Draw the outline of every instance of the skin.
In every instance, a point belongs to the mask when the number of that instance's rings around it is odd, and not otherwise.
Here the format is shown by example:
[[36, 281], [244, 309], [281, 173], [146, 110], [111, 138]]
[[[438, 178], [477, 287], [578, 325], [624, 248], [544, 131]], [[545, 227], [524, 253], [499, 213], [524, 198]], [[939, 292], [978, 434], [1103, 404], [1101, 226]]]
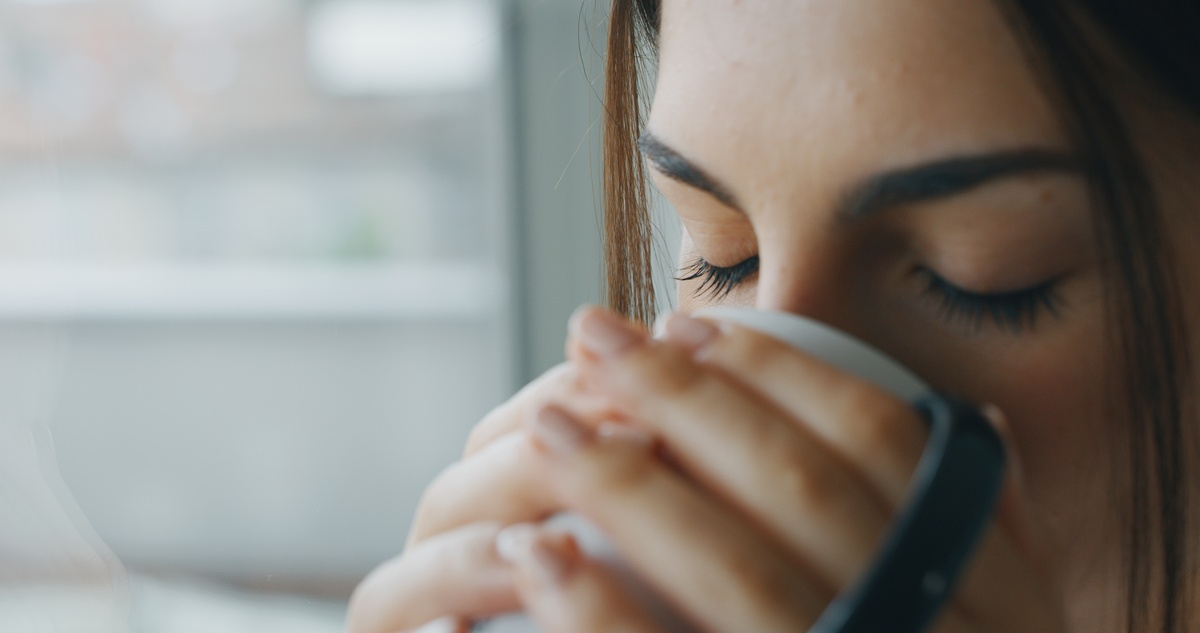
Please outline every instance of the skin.
[[[659, 74], [647, 130], [671, 155], [707, 177], [709, 187], [695, 187], [657, 151], [647, 153], [657, 184], [685, 225], [681, 268], [698, 259], [726, 268], [758, 255], [759, 269], [721, 298], [703, 291], [701, 279], [679, 284], [680, 313], [721, 302], [798, 313], [830, 323], [886, 352], [943, 390], [982, 404], [1008, 441], [1012, 464], [996, 519], [936, 631], [1123, 631], [1120, 521], [1125, 510], [1111, 492], [1127, 475], [1115, 470], [1118, 435], [1105, 426], [1108, 380], [1102, 274], [1084, 182], [1070, 169], [1030, 170], [998, 177], [949, 196], [892, 205], [853, 220], [838, 215], [851, 192], [878, 175], [952, 159], [1030, 150], [1070, 157], [1064, 132], [1000, 15], [990, 2], [853, 0], [665, 1]], [[677, 314], [659, 340], [598, 309], [585, 309], [572, 320], [567, 363], [538, 380], [479, 423], [464, 455], [428, 488], [404, 553], [365, 579], [351, 602], [350, 633], [406, 632], [435, 620], [450, 627], [512, 609], [526, 609], [545, 631], [661, 631], [605, 571], [581, 556], [570, 538], [537, 524], [563, 508], [587, 515], [607, 532], [637, 571], [703, 629], [717, 630], [806, 630], [830, 598], [868, 563], [888, 519], [897, 509], [925, 438], [922, 423], [906, 404], [762, 335]], [[1130, 119], [1180, 243], [1183, 283], [1196, 283], [1194, 207], [1200, 196], [1188, 175], [1197, 166], [1195, 130], [1131, 95]], [[948, 311], [945, 299], [928, 290], [931, 273], [951, 287], [989, 298], [1051, 284], [1052, 305], [1014, 323]], [[1189, 325], [1200, 310], [1187, 305]]]

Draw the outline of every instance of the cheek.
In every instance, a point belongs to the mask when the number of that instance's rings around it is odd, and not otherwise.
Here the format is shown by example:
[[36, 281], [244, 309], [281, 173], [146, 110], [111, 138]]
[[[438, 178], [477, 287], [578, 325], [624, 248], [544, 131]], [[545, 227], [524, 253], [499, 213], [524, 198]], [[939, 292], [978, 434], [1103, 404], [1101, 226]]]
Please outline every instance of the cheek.
[[946, 386], [974, 401], [996, 403], [1008, 417], [1021, 460], [1026, 487], [1031, 500], [1058, 536], [1069, 539], [1089, 532], [1099, 538], [1115, 517], [1112, 492], [1116, 474], [1112, 468], [1118, 455], [1113, 424], [1107, 416], [1109, 409], [1104, 335], [1098, 324], [1086, 323], [1061, 340], [1039, 342], [1037, 346], [1013, 344], [1009, 350], [997, 350], [973, 361], [980, 370], [961, 372], [972, 377], [949, 381]]
[[1088, 363], [1075, 361], [1031, 363], [1023, 367], [1018, 366], [1008, 380], [997, 385], [997, 401], [1010, 418], [1024, 470], [1027, 488], [1034, 502], [1061, 534], [1092, 525], [1110, 503], [1113, 478], [1112, 466], [1115, 455], [1111, 423], [1106, 416], [1108, 408], [1104, 400], [1106, 380], [1103, 358]]

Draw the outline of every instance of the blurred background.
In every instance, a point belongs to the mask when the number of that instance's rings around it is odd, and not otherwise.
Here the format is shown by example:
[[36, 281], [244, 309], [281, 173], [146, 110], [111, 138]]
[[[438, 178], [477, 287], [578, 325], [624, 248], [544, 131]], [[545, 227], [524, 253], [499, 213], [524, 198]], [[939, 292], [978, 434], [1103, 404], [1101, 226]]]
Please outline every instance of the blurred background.
[[352, 587], [374, 566], [399, 552], [420, 493], [439, 470], [457, 457], [470, 426], [524, 383], [561, 360], [566, 318], [575, 306], [599, 300], [598, 130], [606, 4], [600, 0], [0, 0], [0, 631], [337, 631]]

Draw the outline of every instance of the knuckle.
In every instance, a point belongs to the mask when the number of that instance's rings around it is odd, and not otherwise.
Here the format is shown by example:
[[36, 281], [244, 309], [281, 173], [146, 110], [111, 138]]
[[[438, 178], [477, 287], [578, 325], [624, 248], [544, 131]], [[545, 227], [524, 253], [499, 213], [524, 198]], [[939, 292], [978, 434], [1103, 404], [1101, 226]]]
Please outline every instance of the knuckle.
[[763, 482], [763, 485], [777, 486], [786, 498], [794, 500], [810, 511], [819, 513], [831, 507], [840, 496], [841, 489], [833, 472], [830, 468], [820, 469], [815, 467], [813, 456], [793, 448], [789, 450], [778, 450], [779, 468], [771, 481]]
[[653, 392], [656, 397], [673, 397], [684, 396], [700, 387], [706, 375], [703, 369], [675, 349], [665, 345], [650, 345], [630, 357], [625, 382], [636, 391], [644, 393]]
[[400, 558], [388, 561], [374, 570], [361, 582], [354, 589], [347, 604], [346, 633], [365, 633], [378, 631], [381, 627], [382, 612], [386, 610], [384, 605], [391, 603], [404, 603], [408, 596], [395, 591], [386, 580], [389, 572], [400, 565]]
[[519, 426], [523, 413], [542, 405], [556, 395], [570, 394], [579, 390], [579, 379], [578, 372], [565, 362], [552, 368], [524, 387], [508, 400], [489, 411], [470, 431], [467, 438], [464, 454], [469, 456], [482, 450], [501, 436]]
[[767, 335], [744, 328], [737, 328], [725, 337], [721, 352], [736, 358], [756, 362], [778, 354], [784, 348], [781, 342]]
[[[774, 564], [739, 548], [728, 551], [723, 564], [732, 578], [736, 579], [738, 589], [742, 594], [742, 598], [754, 612], [775, 614], [791, 611], [797, 592], [796, 573], [786, 565]], [[729, 595], [713, 595], [712, 599], [729, 601]], [[727, 593], [722, 590], [719, 594]]]
[[706, 360], [740, 368], [753, 369], [756, 373], [768, 371], [774, 366], [786, 367], [789, 372], [796, 371], [794, 359], [798, 353], [795, 348], [769, 335], [745, 328], [735, 328], [719, 339], [719, 343], [712, 347], [711, 351], [702, 357]]
[[463, 463], [458, 461], [443, 469], [427, 487], [422, 493], [416, 510], [412, 527], [410, 543], [415, 543], [427, 537], [443, 520], [446, 510], [447, 491], [452, 485], [457, 474]]
[[826, 447], [821, 441], [801, 429], [776, 426], [762, 435], [755, 451], [760, 457], [753, 484], [758, 490], [771, 491], [769, 497], [781, 503], [801, 508], [806, 516], [842, 516], [849, 501], [862, 493], [854, 468]]
[[347, 609], [346, 633], [361, 633], [367, 630], [364, 621], [368, 608], [366, 604], [371, 600], [370, 593], [372, 577], [369, 576], [356, 586], [349, 599]]
[[440, 501], [446, 497], [445, 491], [453, 486], [454, 482], [465, 463], [461, 460], [452, 463], [441, 471], [427, 487], [423, 493], [420, 505], [427, 508], [432, 507], [436, 507]]
[[911, 443], [915, 431], [920, 430], [918, 415], [909, 405], [866, 385], [856, 385], [846, 389], [846, 416], [843, 427], [852, 435], [851, 440], [868, 455], [892, 452]]
[[480, 565], [480, 561], [477, 548], [463, 547], [444, 548], [441, 554], [442, 559], [439, 564], [445, 572], [445, 576], [455, 578], [464, 578], [469, 577], [471, 573], [477, 571]]
[[478, 423], [471, 429], [468, 435], [463, 455], [471, 455], [481, 450], [495, 437], [495, 430], [505, 420], [515, 415], [516, 413], [514, 404], [510, 401], [500, 405], [493, 409]]
[[579, 470], [583, 475], [581, 480], [575, 482], [573, 493], [583, 498], [606, 497], [624, 497], [635, 496], [651, 485], [657, 475], [656, 462], [648, 452], [624, 447], [605, 447], [591, 453], [592, 468]]

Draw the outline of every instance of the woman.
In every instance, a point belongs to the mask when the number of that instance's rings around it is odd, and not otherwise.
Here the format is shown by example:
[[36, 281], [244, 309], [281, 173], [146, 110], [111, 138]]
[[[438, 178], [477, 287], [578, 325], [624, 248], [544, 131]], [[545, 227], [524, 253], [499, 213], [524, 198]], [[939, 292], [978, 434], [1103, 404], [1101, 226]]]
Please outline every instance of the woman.
[[[865, 567], [902, 496], [924, 440], [921, 422], [906, 404], [758, 334], [685, 316], [696, 307], [724, 303], [795, 312], [830, 323], [888, 352], [939, 388], [981, 404], [1009, 442], [1011, 468], [994, 522], [934, 631], [1185, 631], [1200, 622], [1194, 610], [1195, 414], [1192, 333], [1200, 313], [1192, 293], [1200, 267], [1195, 208], [1200, 202], [1200, 11], [1189, 3], [1022, 0], [711, 0], [615, 0], [610, 25], [605, 174], [609, 300], [615, 311], [644, 323], [653, 312], [643, 166], [675, 207], [685, 227], [679, 305], [661, 341], [612, 313], [584, 309], [572, 322], [567, 364], [534, 383], [478, 425], [463, 459], [429, 487], [404, 554], [377, 570], [357, 591], [349, 616], [353, 633], [409, 630], [445, 615], [460, 623], [517, 608], [529, 610], [545, 631], [656, 631], [615, 582], [537, 521], [566, 508], [602, 525], [639, 572], [702, 630], [805, 631], [834, 594]], [[643, 125], [638, 90], [650, 58], [658, 64], [652, 104]]]

